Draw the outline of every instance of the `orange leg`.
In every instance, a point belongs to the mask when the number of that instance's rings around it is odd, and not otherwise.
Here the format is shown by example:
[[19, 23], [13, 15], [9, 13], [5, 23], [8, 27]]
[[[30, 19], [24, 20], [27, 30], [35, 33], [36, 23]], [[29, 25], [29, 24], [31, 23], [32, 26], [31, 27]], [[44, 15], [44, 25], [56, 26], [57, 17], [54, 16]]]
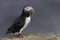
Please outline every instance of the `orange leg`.
[[24, 38], [24, 35], [23, 34], [19, 34], [19, 38]]

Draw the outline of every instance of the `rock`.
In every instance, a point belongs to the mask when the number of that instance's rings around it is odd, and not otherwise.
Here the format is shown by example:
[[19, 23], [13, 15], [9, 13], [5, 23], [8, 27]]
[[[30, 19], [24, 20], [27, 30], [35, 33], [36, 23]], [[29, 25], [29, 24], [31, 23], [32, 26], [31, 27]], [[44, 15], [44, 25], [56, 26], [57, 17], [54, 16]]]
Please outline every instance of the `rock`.
[[9, 36], [1, 38], [1, 40], [60, 40], [58, 38], [60, 37], [55, 37], [57, 36], [53, 34], [51, 35], [39, 34], [31, 33], [29, 34], [25, 34], [24, 38], [20, 38], [17, 36]]

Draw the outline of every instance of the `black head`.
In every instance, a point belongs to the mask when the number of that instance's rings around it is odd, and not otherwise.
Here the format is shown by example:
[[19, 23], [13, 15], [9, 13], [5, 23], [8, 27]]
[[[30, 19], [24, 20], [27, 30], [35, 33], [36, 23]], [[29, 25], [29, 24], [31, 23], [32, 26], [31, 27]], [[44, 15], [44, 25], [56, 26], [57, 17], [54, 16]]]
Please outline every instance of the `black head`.
[[23, 13], [25, 14], [29, 14], [30, 15], [34, 14], [35, 10], [31, 5], [25, 5], [23, 9]]

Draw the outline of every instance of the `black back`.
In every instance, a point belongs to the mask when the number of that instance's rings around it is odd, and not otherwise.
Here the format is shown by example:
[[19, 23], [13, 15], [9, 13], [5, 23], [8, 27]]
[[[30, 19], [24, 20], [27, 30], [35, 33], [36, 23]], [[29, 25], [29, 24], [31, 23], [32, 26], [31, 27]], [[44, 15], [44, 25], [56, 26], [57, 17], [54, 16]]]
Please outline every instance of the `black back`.
[[7, 32], [5, 33], [12, 33], [19, 32], [22, 27], [24, 26], [26, 17], [29, 17], [29, 13], [24, 13], [24, 12], [20, 15], [22, 16], [20, 16], [14, 20], [13, 24], [9, 27]]

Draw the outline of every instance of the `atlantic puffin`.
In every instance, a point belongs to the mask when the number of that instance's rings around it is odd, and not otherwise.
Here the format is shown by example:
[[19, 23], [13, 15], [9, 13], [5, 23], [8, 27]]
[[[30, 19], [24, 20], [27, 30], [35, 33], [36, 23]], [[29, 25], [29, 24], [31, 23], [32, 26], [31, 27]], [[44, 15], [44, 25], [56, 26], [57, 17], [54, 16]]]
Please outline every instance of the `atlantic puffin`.
[[25, 37], [21, 34], [22, 32], [29, 24], [31, 20], [31, 16], [34, 14], [35, 10], [31, 5], [25, 5], [22, 10], [22, 14], [14, 20], [13, 24], [8, 28], [6, 34], [11, 33], [15, 33], [13, 34], [17, 33], [19, 36], [20, 37]]

